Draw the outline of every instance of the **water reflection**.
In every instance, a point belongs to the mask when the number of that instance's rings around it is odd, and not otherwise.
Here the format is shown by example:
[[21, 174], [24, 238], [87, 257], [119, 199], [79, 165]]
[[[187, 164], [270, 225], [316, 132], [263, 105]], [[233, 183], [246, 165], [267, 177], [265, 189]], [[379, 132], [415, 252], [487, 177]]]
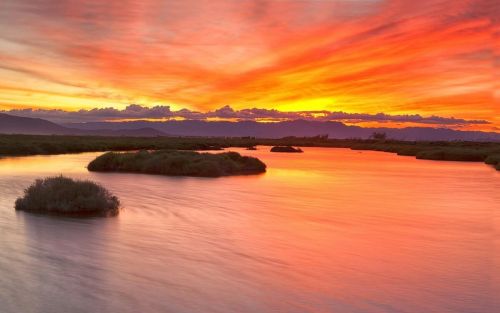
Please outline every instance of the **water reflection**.
[[[498, 285], [496, 280], [498, 256], [495, 247], [495, 225], [492, 221], [498, 220], [499, 174], [483, 164], [423, 161], [381, 153], [331, 149], [310, 148], [303, 154], [271, 154], [265, 149], [241, 152], [258, 156], [269, 165], [266, 175], [233, 177], [215, 179], [167, 177], [143, 175], [88, 173], [84, 167], [96, 154], [33, 157], [0, 160], [0, 278], [0, 300], [3, 312], [53, 312], [408, 312], [493, 312]], [[126, 208], [118, 218], [77, 220], [46, 217], [13, 212], [13, 200], [36, 177], [62, 173], [69, 176], [90, 179], [100, 182], [119, 196]]]

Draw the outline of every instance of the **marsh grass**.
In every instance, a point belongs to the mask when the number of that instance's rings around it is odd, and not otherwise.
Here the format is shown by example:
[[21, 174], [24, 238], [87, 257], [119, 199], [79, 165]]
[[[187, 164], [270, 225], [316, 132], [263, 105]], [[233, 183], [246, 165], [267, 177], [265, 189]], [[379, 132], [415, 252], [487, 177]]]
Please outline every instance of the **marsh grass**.
[[90, 181], [83, 181], [75, 180], [61, 176], [37, 179], [37, 180], [25, 190], [23, 197], [17, 199], [15, 203], [15, 209], [17, 210], [43, 214], [69, 216], [81, 217], [102, 216], [118, 216], [120, 203], [118, 199], [102, 186]]
[[494, 154], [490, 155], [485, 159], [485, 163], [492, 165], [495, 165], [500, 164], [500, 153], [498, 154]]
[[230, 152], [214, 154], [189, 151], [162, 150], [158, 151], [147, 151], [143, 150], [138, 152], [131, 152], [123, 153], [109, 152], [101, 155], [88, 164], [88, 171], [109, 172], [125, 172], [179, 176], [216, 177], [235, 175], [246, 175], [262, 173], [266, 171], [266, 165], [257, 158], [242, 156], [238, 153], [234, 152]]
[[419, 151], [415, 154], [417, 159], [435, 160], [458, 161], [473, 162], [478, 162], [485, 161], [487, 155], [484, 151], [471, 149], [441, 148]]
[[292, 146], [275, 146], [270, 149], [271, 152], [284, 153], [302, 153], [303, 151], [303, 150], [299, 148], [295, 148]]
[[426, 160], [447, 161], [476, 162], [484, 162], [492, 165], [498, 170], [500, 170], [499, 160], [500, 158], [500, 143], [452, 142], [415, 142], [393, 141], [379, 142], [361, 141], [350, 146], [351, 149], [358, 150], [367, 150], [389, 152], [404, 156], [414, 156], [418, 159]]

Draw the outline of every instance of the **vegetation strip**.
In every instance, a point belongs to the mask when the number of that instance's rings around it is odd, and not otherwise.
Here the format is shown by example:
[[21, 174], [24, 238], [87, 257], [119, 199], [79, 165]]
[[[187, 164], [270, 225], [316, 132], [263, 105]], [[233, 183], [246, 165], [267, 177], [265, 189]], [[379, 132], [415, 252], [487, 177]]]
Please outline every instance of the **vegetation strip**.
[[295, 148], [291, 146], [275, 146], [270, 149], [271, 152], [284, 153], [302, 153], [303, 151], [299, 148]]
[[229, 147], [253, 147], [258, 145], [275, 146], [316, 147], [349, 148], [359, 150], [369, 150], [390, 152], [430, 160], [486, 162], [500, 171], [500, 143], [488, 142], [430, 142], [426, 141], [418, 142], [388, 140], [383, 138], [368, 140], [346, 139], [329, 139], [323, 136], [301, 138], [295, 137], [290, 137], [279, 139], [261, 139], [248, 137], [236, 138], [190, 137], [111, 137], [89, 136], [48, 136], [26, 135], [0, 135], [0, 156], [7, 156], [74, 153], [85, 152], [108, 151], [177, 149], [182, 150], [218, 150]]

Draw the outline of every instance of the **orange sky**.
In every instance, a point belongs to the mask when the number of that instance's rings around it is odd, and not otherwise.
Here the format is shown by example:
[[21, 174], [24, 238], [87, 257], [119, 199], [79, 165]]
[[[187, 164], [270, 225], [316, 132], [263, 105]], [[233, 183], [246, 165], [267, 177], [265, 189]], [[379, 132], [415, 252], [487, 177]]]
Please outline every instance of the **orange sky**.
[[495, 41], [498, 25], [493, 25], [494, 1], [440, 0], [261, 0], [245, 1], [223, 0], [190, 0], [176, 1], [142, 0], [105, 1], [97, 0], [8, 0], [0, 2], [0, 110], [21, 108], [77, 110], [110, 107], [121, 109], [134, 102], [146, 106], [168, 105], [176, 111], [183, 108], [205, 112], [228, 105], [237, 110], [252, 108], [277, 109], [283, 111], [302, 111], [323, 110], [356, 113], [416, 114], [489, 121], [489, 124], [470, 125], [465, 128], [498, 131], [500, 127], [500, 93], [495, 85]]

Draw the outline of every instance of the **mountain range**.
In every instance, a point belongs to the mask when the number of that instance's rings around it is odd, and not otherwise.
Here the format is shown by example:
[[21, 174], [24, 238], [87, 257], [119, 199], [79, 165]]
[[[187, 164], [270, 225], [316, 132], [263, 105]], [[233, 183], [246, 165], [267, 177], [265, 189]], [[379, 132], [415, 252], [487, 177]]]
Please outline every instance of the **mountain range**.
[[116, 136], [146, 137], [157, 136], [164, 136], [165, 134], [157, 129], [145, 127], [129, 129], [82, 129], [63, 126], [43, 119], [22, 117], [5, 114], [0, 113], [0, 133], [7, 134], [24, 134], [47, 135], [71, 135]]
[[207, 121], [193, 120], [171, 121], [96, 122], [57, 124], [43, 119], [22, 117], [5, 114], [0, 114], [0, 133], [13, 134], [75, 135], [116, 136], [139, 136], [143, 137], [162, 136], [202, 136], [225, 137], [242, 137], [279, 138], [290, 136], [304, 137], [320, 135], [327, 135], [331, 138], [341, 139], [354, 138], [367, 139], [375, 132], [383, 132], [391, 139], [419, 141], [420, 140], [434, 141], [443, 140], [485, 141], [500, 141], [500, 133], [473, 131], [461, 131], [444, 128], [414, 127], [395, 129], [397, 128], [368, 128], [346, 125], [340, 122], [327, 122], [298, 120], [273, 123], [262, 123], [251, 121], [230, 122], [226, 121]]
[[482, 141], [500, 141], [500, 133], [473, 131], [460, 131], [443, 128], [415, 127], [398, 129], [392, 128], [367, 128], [346, 125], [340, 122], [327, 122], [298, 120], [273, 123], [262, 123], [251, 121], [230, 122], [222, 121], [183, 120], [179, 121], [155, 122], [149, 121], [117, 122], [95, 122], [67, 124], [64, 126], [86, 130], [100, 129], [104, 130], [152, 128], [167, 134], [179, 136], [188, 136], [241, 137], [280, 138], [288, 136], [306, 137], [320, 135], [327, 135], [331, 138], [340, 139], [356, 138], [367, 139], [375, 132], [385, 132], [388, 138], [413, 141], [426, 140], [430, 141], [447, 140]]

